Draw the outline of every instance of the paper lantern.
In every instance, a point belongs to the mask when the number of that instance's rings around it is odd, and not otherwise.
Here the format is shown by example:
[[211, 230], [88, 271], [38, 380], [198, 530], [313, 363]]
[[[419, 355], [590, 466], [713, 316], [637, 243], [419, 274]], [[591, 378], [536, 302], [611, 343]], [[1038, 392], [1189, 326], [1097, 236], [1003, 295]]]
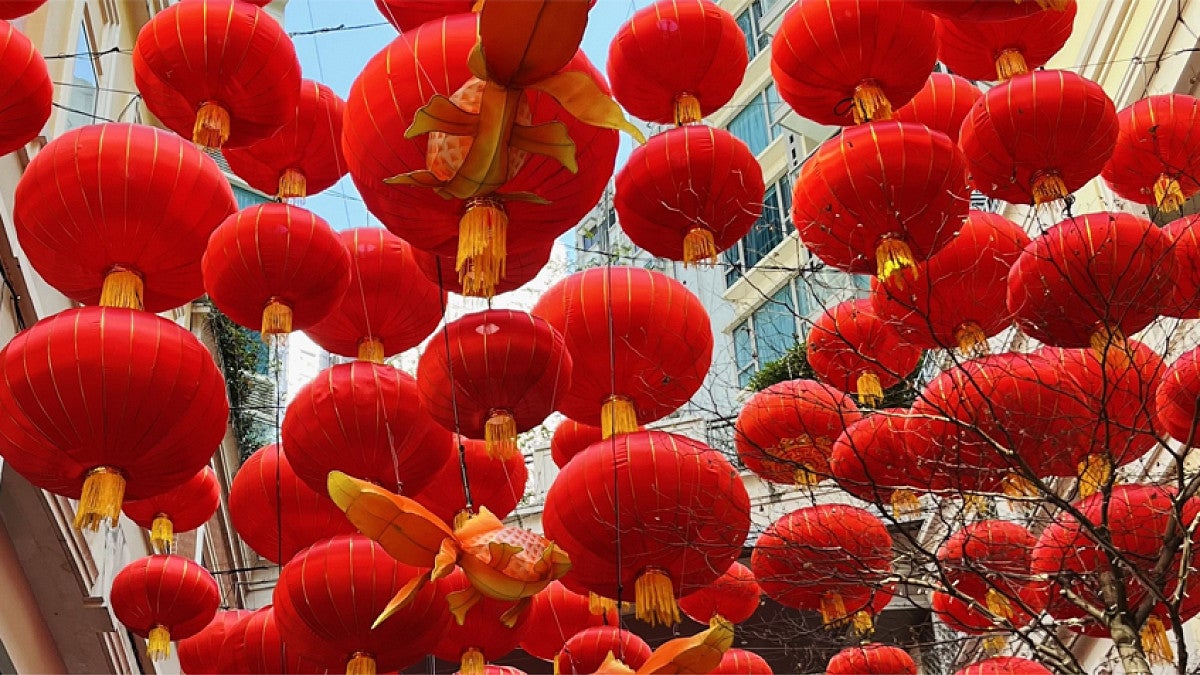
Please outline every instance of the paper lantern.
[[440, 470], [414, 498], [446, 523], [454, 522], [456, 516], [467, 508], [463, 484], [463, 470], [459, 454], [465, 461], [473, 511], [485, 507], [500, 519], [508, 518], [524, 496], [529, 473], [523, 455], [516, 453], [505, 459], [494, 459], [489, 455], [484, 441], [458, 437], [455, 448]]
[[166, 492], [147, 499], [126, 502], [122, 508], [125, 514], [141, 528], [151, 530], [151, 544], [157, 552], [168, 553], [172, 551], [175, 534], [195, 530], [212, 518], [220, 505], [221, 487], [212, 468], [206, 466], [188, 481]]
[[1044, 66], [1065, 44], [1072, 32], [1077, 9], [1075, 0], [1067, 0], [1064, 10], [1051, 12], [1046, 11], [1003, 21], [979, 21], [944, 18], [936, 18], [939, 60], [952, 72], [971, 80], [985, 81], [1006, 80]]
[[1161, 229], [1171, 239], [1176, 271], [1175, 283], [1166, 307], [1163, 311], [1164, 315], [1179, 318], [1187, 318], [1200, 315], [1200, 228], [1195, 227], [1200, 220], [1200, 216], [1190, 215], [1172, 221]]
[[534, 596], [530, 606], [527, 627], [520, 644], [521, 648], [532, 656], [545, 661], [552, 661], [570, 638], [586, 629], [606, 625], [617, 625], [618, 617], [615, 607], [595, 614], [591, 610], [588, 596], [576, 593], [566, 588], [561, 582], [556, 580]]
[[171, 555], [153, 555], [130, 562], [113, 578], [109, 603], [116, 618], [132, 632], [147, 639], [147, 654], [153, 662], [169, 657], [171, 641], [189, 638], [204, 629], [214, 618], [220, 600], [217, 585], [211, 574], [197, 563], [187, 558]]
[[193, 636], [177, 641], [177, 654], [181, 669], [187, 675], [220, 675], [225, 672], [218, 665], [222, 656], [224, 641], [231, 628], [244, 618], [252, 614], [250, 610], [219, 610], [207, 626]]
[[1200, 425], [1196, 421], [1200, 415], [1197, 408], [1200, 403], [1200, 349], [1193, 349], [1180, 356], [1165, 372], [1155, 397], [1157, 422], [1172, 438], [1190, 447], [1200, 444]]
[[431, 3], [427, 0], [375, 0], [376, 6], [386, 19], [402, 33], [407, 33], [426, 23], [448, 16], [471, 13], [477, 4], [477, 0], [441, 0], [436, 3]]
[[0, 2], [0, 65], [0, 105], [0, 157], [24, 146], [38, 136], [50, 117], [53, 88], [46, 63], [33, 43], [13, 26], [2, 19], [9, 19], [34, 9], [46, 0], [35, 2]]
[[895, 111], [893, 117], [896, 121], [923, 124], [931, 129], [945, 134], [953, 141], [957, 142], [962, 123], [978, 99], [982, 96], [982, 92], [967, 79], [953, 74], [932, 72], [925, 85], [909, 102]]
[[988, 659], [971, 664], [956, 672], [955, 675], [1052, 675], [1052, 671], [1034, 661], [1017, 657], [1005, 657], [1001, 656]]
[[603, 439], [601, 427], [583, 424], [570, 419], [565, 419], [555, 430], [551, 438], [550, 444], [551, 456], [556, 465], [560, 469], [564, 468], [572, 458]]
[[710, 672], [710, 675], [775, 675], [768, 663], [760, 656], [750, 651], [734, 648], [726, 651], [718, 667]]
[[636, 634], [613, 625], [587, 628], [568, 639], [562, 649], [555, 658], [556, 672], [565, 675], [584, 675], [598, 672], [610, 653], [627, 666], [634, 669], [641, 668], [650, 657], [652, 653], [650, 646]]
[[15, 19], [31, 13], [35, 11], [47, 1], [45, 0], [0, 0], [0, 19], [7, 20]]
[[826, 675], [917, 675], [917, 665], [906, 651], [898, 647], [875, 643], [868, 643], [863, 645], [846, 648], [836, 654], [827, 664]]
[[945, 18], [983, 22], [994, 22], [1005, 21], [1053, 11], [1062, 11], [1070, 0], [1038, 0], [1034, 2], [1024, 2], [1004, 0], [906, 0], [913, 6]]
[[711, 584], [680, 598], [679, 607], [687, 616], [698, 623], [708, 625], [716, 615], [734, 624], [748, 620], [759, 607], [761, 600], [761, 589], [754, 578], [753, 573], [744, 565], [735, 561], [726, 571]]
[[284, 643], [278, 628], [273, 607], [268, 605], [244, 617], [227, 630], [228, 635], [221, 649], [219, 673], [234, 675], [251, 675], [281, 673], [292, 675], [314, 674], [324, 675], [328, 669], [314, 661], [301, 657], [293, 646]]
[[921, 349], [904, 342], [892, 328], [879, 319], [872, 308], [870, 299], [847, 300], [827, 310], [813, 325], [806, 343], [807, 361], [821, 380], [840, 390], [855, 393], [861, 402], [873, 406], [882, 402], [884, 390], [894, 386], [916, 369], [921, 359]]
[[869, 503], [881, 505], [891, 505], [894, 515], [899, 516], [919, 511], [921, 503], [915, 492], [931, 487], [931, 477], [921, 475], [922, 468], [906, 442], [905, 428], [910, 410], [892, 408], [882, 410], [849, 424], [832, 445], [829, 455], [830, 473], [844, 491]]
[[[500, 617], [511, 608], [509, 603], [484, 596], [461, 623], [453, 621], [441, 632], [441, 638], [430, 653], [443, 660], [462, 664], [459, 671], [463, 675], [485, 675], [485, 661], [500, 659], [516, 648], [525, 633], [529, 611], [521, 612], [509, 626]], [[460, 569], [437, 581], [437, 600], [455, 607], [455, 593], [471, 592], [470, 583]]]
[[492, 285], [480, 276], [470, 271], [460, 279], [455, 267], [456, 261], [453, 256], [443, 256], [412, 249], [414, 259], [420, 269], [433, 284], [450, 292], [469, 297], [479, 297], [488, 298], [520, 288], [534, 279], [549, 263], [554, 247], [552, 242], [543, 248], [510, 252], [506, 259], [506, 273], [504, 278]]
[[1200, 101], [1193, 97], [1181, 94], [1164, 94], [1146, 97], [1118, 112], [1119, 130], [1113, 154], [1101, 174], [1107, 184], [1122, 197], [1140, 204], [1154, 205], [1168, 213], [1179, 210], [1186, 199], [1200, 190], [1200, 184], [1197, 180], [1200, 163], [1195, 158], [1200, 149], [1200, 134], [1193, 131], [1200, 120]]

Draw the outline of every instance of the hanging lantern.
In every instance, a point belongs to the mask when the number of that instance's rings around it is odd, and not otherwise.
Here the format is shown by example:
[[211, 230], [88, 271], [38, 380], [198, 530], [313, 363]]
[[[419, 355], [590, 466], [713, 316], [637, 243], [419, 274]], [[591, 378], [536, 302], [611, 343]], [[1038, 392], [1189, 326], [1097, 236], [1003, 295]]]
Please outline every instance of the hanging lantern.
[[1188, 447], [1200, 445], [1200, 403], [1200, 348], [1190, 350], [1182, 355], [1164, 372], [1155, 396], [1156, 420], [1159, 427], [1173, 438]]
[[529, 654], [544, 661], [553, 661], [568, 640], [586, 629], [606, 625], [617, 625], [618, 616], [615, 608], [597, 613], [591, 612], [588, 596], [575, 593], [556, 580], [534, 596], [528, 612], [527, 627], [519, 646]]
[[844, 649], [832, 657], [826, 667], [825, 675], [917, 675], [918, 671], [916, 664], [908, 652], [898, 647], [876, 643], [867, 643], [860, 646], [855, 646]]
[[844, 491], [869, 503], [880, 505], [891, 505], [894, 516], [898, 517], [919, 511], [921, 506], [916, 491], [929, 488], [931, 478], [919, 476], [921, 469], [905, 441], [904, 429], [910, 410], [889, 407], [848, 425], [832, 445], [829, 457], [830, 473]]
[[195, 530], [208, 521], [216, 512], [220, 504], [221, 487], [212, 468], [205, 466], [190, 480], [166, 492], [147, 499], [125, 502], [121, 510], [140, 527], [151, 531], [151, 543], [154, 550], [160, 553], [172, 553], [175, 534]]
[[652, 651], [649, 645], [637, 635], [614, 625], [610, 626], [589, 627], [569, 638], [555, 658], [555, 672], [564, 675], [586, 675], [597, 672], [610, 653], [631, 669], [640, 669], [651, 656]]
[[1037, 0], [1029, 2], [1017, 0], [906, 0], [910, 5], [944, 18], [966, 21], [993, 22], [1012, 20], [1046, 12], [1063, 11], [1071, 0]]
[[1177, 318], [1190, 318], [1200, 316], [1200, 228], [1194, 227], [1200, 220], [1200, 216], [1188, 215], [1170, 222], [1161, 229], [1172, 240], [1172, 249], [1175, 260], [1176, 278], [1164, 315]]
[[[35, 11], [44, 4], [47, 0], [0, 0], [0, 19], [5, 20], [12, 20], [31, 13]], [[0, 62], [4, 62], [1, 58]]]
[[1006, 657], [1002, 656], [988, 659], [971, 664], [956, 672], [955, 675], [1052, 675], [1052, 671], [1034, 661], [1017, 657]]
[[301, 552], [283, 568], [273, 594], [274, 614], [282, 640], [302, 657], [321, 663], [345, 663], [346, 675], [373, 675], [377, 672], [407, 668], [428, 652], [446, 628], [449, 617], [442, 600], [431, 586], [415, 591], [410, 602], [376, 625], [376, 619], [400, 588], [422, 575], [421, 571], [394, 560], [379, 545], [360, 535], [336, 537], [319, 542]]
[[560, 469], [564, 468], [571, 459], [585, 450], [593, 444], [603, 440], [601, 427], [582, 424], [570, 419], [565, 419], [555, 430], [551, 438], [550, 445], [551, 456], [556, 466]]
[[847, 125], [890, 118], [893, 109], [904, 105], [921, 89], [937, 61], [937, 43], [932, 17], [907, 3], [888, 0], [798, 0], [786, 13], [772, 40], [771, 53], [771, 72], [781, 97], [800, 115], [822, 125]]
[[97, 530], [104, 520], [116, 527], [123, 499], [147, 499], [185, 483], [207, 464], [224, 435], [229, 410], [224, 381], [208, 350], [187, 329], [152, 314], [126, 309], [89, 307], [65, 310], [16, 335], [0, 353], [0, 436], [0, 449], [6, 464], [39, 488], [80, 501], [75, 515], [75, 528]]
[[[502, 658], [517, 647], [525, 633], [530, 612], [525, 611], [510, 619], [503, 618], [510, 608], [510, 604], [500, 600], [484, 597], [475, 604], [473, 610], [465, 615], [463, 621], [450, 621], [448, 627], [440, 632], [440, 641], [430, 650], [433, 655], [442, 660], [461, 664], [459, 672], [463, 675], [486, 675], [485, 662]], [[449, 603], [451, 613], [455, 611], [457, 594], [472, 592], [471, 583], [460, 569], [437, 581], [436, 587], [438, 603]]]
[[417, 387], [422, 406], [444, 428], [474, 438], [484, 438], [489, 456], [503, 461], [519, 454], [516, 436], [539, 425], [555, 408], [559, 393], [569, 390], [572, 371], [572, 357], [566, 350], [562, 336], [545, 320], [516, 310], [487, 310], [469, 315], [445, 325], [440, 340], [431, 340], [420, 357], [417, 372]]
[[237, 208], [232, 189], [214, 161], [190, 143], [152, 127], [127, 124], [101, 124], [71, 130], [51, 141], [32, 161], [19, 182], [14, 199], [13, 220], [20, 244], [30, 263], [48, 283], [75, 302], [139, 309], [159, 313], [184, 305], [204, 293], [200, 261], [212, 231]]
[[426, 0], [375, 0], [375, 4], [386, 20], [402, 33], [407, 33], [426, 23], [448, 16], [471, 13], [478, 4], [478, 0], [440, 0], [434, 4]]
[[[269, 605], [247, 615], [228, 629], [228, 636], [221, 650], [219, 673], [234, 675], [250, 675], [280, 673], [291, 675], [319, 674], [323, 675], [329, 671], [326, 667], [299, 655], [290, 644], [284, 644], [278, 629], [273, 608]], [[181, 642], [180, 648], [181, 656], [183, 647]]]
[[460, 279], [455, 267], [456, 263], [454, 256], [443, 256], [412, 249], [413, 257], [420, 269], [431, 282], [447, 291], [469, 297], [480, 297], [490, 299], [494, 296], [518, 289], [536, 278], [550, 261], [555, 244], [551, 242], [543, 248], [510, 252], [506, 260], [506, 276], [493, 286], [480, 276], [469, 271]]
[[140, 30], [132, 53], [135, 83], [149, 111], [167, 127], [201, 146], [210, 148], [243, 147], [269, 137], [294, 116], [301, 91], [301, 68], [293, 45], [281, 25], [252, 3], [235, 0], [198, 0], [173, 4], [156, 13]]
[[223, 655], [225, 638], [240, 620], [251, 615], [251, 610], [219, 610], [207, 626], [191, 637], [179, 640], [177, 644], [177, 654], [182, 672], [188, 675], [220, 675], [227, 672], [218, 665]]
[[950, 242], [967, 214], [966, 159], [947, 136], [915, 123], [881, 122], [849, 129], [824, 143], [801, 167], [793, 195], [792, 217], [802, 242], [811, 253], [830, 266], [851, 273], [873, 273], [882, 281], [890, 281], [901, 287], [916, 280], [916, 266]]
[[416, 381], [408, 374], [389, 366], [359, 361], [334, 366], [323, 371], [311, 382], [299, 390], [287, 409], [282, 425], [282, 439], [289, 463], [299, 478], [315, 491], [326, 495], [328, 474], [335, 470], [370, 481], [391, 491], [415, 495], [430, 482], [451, 455], [452, 434], [439, 426], [421, 406]]
[[786, 607], [820, 612], [827, 627], [852, 622], [857, 633], [869, 631], [873, 623], [873, 616], [891, 601], [894, 585], [884, 581], [892, 572], [892, 540], [883, 522], [864, 510], [840, 504], [826, 504], [797, 510], [772, 523], [758, 539], [751, 557], [751, 568], [765, 594]]
[[283, 564], [313, 543], [333, 536], [355, 533], [354, 528], [326, 494], [315, 492], [297, 477], [286, 456], [280, 453], [276, 445], [271, 444], [257, 450], [244, 461], [232, 480], [228, 497], [228, 507], [231, 523], [243, 542], [265, 559], [276, 564]]
[[620, 28], [610, 44], [607, 69], [615, 98], [630, 115], [652, 123], [681, 125], [692, 124], [728, 104], [742, 81], [749, 61], [745, 38], [735, 19], [728, 11], [707, 0], [661, 0], [639, 10]]
[[467, 505], [463, 484], [464, 469], [460, 461], [460, 451], [465, 462], [465, 473], [469, 482], [471, 501], [475, 511], [484, 506], [499, 519], [508, 518], [524, 495], [528, 478], [528, 471], [523, 454], [516, 453], [503, 460], [491, 458], [484, 441], [466, 438], [459, 436], [454, 445], [455, 449], [436, 475], [413, 499], [447, 523], [455, 522], [456, 516], [465, 512]]
[[[595, 445], [571, 461], [557, 477], [547, 493], [542, 522], [547, 536], [560, 544], [571, 556], [574, 576], [589, 592], [615, 599], [619, 587], [634, 589], [638, 618], [653, 624], [676, 624], [679, 619], [675, 598], [712, 583], [738, 556], [749, 529], [749, 503], [746, 490], [734, 467], [719, 453], [698, 441], [664, 432], [650, 431], [626, 434]], [[615, 551], [613, 543], [619, 536], [621, 545]]]
[[[761, 214], [764, 191], [761, 166], [744, 142], [725, 130], [695, 125], [670, 130], [652, 137], [647, 143], [637, 147], [617, 177], [614, 207], [622, 229], [634, 243], [655, 256], [682, 261], [687, 265], [708, 261], [715, 264], [718, 254], [735, 245], [749, 231]], [[712, 4], [704, 0], [690, 0], [697, 3]]]
[[962, 123], [982, 93], [975, 85], [965, 78], [948, 73], [932, 72], [922, 89], [906, 104], [895, 111], [893, 117], [895, 121], [922, 124], [933, 130], [946, 134], [952, 141], [957, 142]]
[[726, 651], [720, 663], [716, 669], [710, 671], [709, 675], [775, 675], [768, 663], [760, 656], [750, 651], [734, 648]]
[[736, 625], [749, 619], [759, 607], [761, 600], [761, 590], [749, 568], [739, 562], [734, 561], [722, 575], [709, 585], [680, 598], [679, 607], [688, 617], [700, 624], [709, 625], [715, 615]]
[[304, 331], [321, 348], [335, 354], [380, 363], [386, 358], [417, 346], [435, 330], [444, 313], [446, 293], [427, 280], [414, 262], [414, 251], [408, 243], [381, 229], [361, 228], [339, 232], [338, 236], [350, 252], [350, 284], [339, 305], [324, 319]]
[[1015, 204], [1040, 204], [1063, 199], [1098, 175], [1112, 154], [1118, 131], [1118, 122], [1114, 105], [1100, 86], [1072, 72], [1049, 70], [1019, 75], [989, 90], [977, 103], [964, 122], [958, 142], [968, 161], [970, 182], [975, 189], [991, 197]]
[[285, 124], [271, 136], [242, 148], [225, 148], [222, 152], [231, 170], [254, 189], [282, 200], [299, 199], [322, 192], [337, 183], [347, 172], [341, 145], [342, 121], [344, 102], [325, 85], [311, 80], [302, 80], [298, 105]]
[[842, 391], [853, 392], [862, 404], [876, 407], [882, 402], [885, 389], [891, 388], [916, 369], [923, 355], [920, 348], [904, 343], [897, 333], [876, 315], [869, 299], [848, 300], [826, 311], [813, 325], [806, 344], [806, 352], [808, 363], [823, 381]]
[[214, 619], [219, 603], [219, 593], [217, 585], [211, 574], [197, 563], [187, 558], [171, 555], [153, 555], [130, 562], [113, 578], [109, 602], [115, 617], [131, 631], [147, 640], [147, 654], [153, 662], [170, 657], [170, 641], [189, 638], [203, 630]]
[[1044, 66], [1065, 44], [1072, 32], [1077, 9], [1075, 0], [1066, 0], [1064, 10], [1051, 12], [1045, 11], [1003, 21], [980, 21], [945, 18], [936, 19], [939, 59], [949, 70], [970, 80], [985, 81], [1006, 80]]
[[1200, 190], [1200, 183], [1197, 179], [1200, 163], [1196, 158], [1200, 150], [1200, 135], [1192, 131], [1200, 122], [1200, 100], [1183, 94], [1161, 94], [1139, 100], [1118, 112], [1119, 130], [1114, 152], [1101, 174], [1108, 185], [1122, 197], [1140, 204], [1154, 205], [1163, 212], [1170, 213], [1180, 210], [1186, 200]]
[[26, 145], [39, 135], [50, 117], [53, 88], [46, 63], [33, 43], [12, 25], [3, 20], [13, 18], [34, 9], [46, 0], [38, 0], [34, 2], [0, 2], [0, 65], [0, 90], [3, 94], [0, 105], [0, 156], [6, 155]]
[[266, 339], [311, 327], [331, 313], [343, 299], [350, 282], [350, 257], [341, 241], [325, 221], [307, 210], [283, 204], [260, 204], [240, 211], [226, 219], [213, 233], [202, 260], [205, 287], [214, 305], [238, 324], [261, 332]]
[[561, 333], [574, 363], [571, 388], [559, 397], [558, 410], [572, 419], [602, 427], [605, 437], [635, 430], [639, 424], [651, 423], [677, 410], [700, 389], [712, 360], [712, 336], [708, 315], [699, 299], [681, 283], [660, 273], [640, 268], [612, 266], [585, 270], [566, 277], [545, 292], [530, 313], [547, 321]]
[[998, 334], [1011, 325], [1014, 316], [1006, 310], [1008, 272], [1031, 240], [1018, 225], [1001, 216], [981, 211], [970, 211], [966, 220], [954, 238], [928, 261], [918, 267], [918, 279], [899, 288], [894, 284], [874, 283], [871, 297], [872, 305], [879, 317], [896, 330], [906, 343], [928, 349], [957, 347], [963, 354], [974, 355], [988, 350], [987, 339]]
[[812, 380], [792, 380], [775, 384], [755, 394], [743, 407], [736, 421], [735, 445], [740, 459], [747, 468], [767, 480], [775, 483], [812, 486], [829, 477], [829, 461], [831, 446], [846, 427], [861, 418], [858, 408], [850, 397], [831, 387]]

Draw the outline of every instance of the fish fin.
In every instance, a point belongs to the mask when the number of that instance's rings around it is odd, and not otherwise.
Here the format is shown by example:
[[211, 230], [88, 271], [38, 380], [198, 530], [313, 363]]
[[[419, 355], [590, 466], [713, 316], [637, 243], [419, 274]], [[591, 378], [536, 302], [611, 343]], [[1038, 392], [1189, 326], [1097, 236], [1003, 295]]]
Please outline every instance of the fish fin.
[[384, 179], [384, 184], [395, 185], [401, 185], [432, 188], [439, 188], [445, 186], [447, 182], [439, 178], [431, 171], [427, 170], [418, 170], [416, 171], [408, 172]]
[[461, 541], [473, 538], [482, 534], [503, 528], [503, 523], [491, 512], [485, 506], [480, 506], [478, 512], [471, 515], [454, 533]]
[[467, 612], [483, 598], [482, 594], [473, 586], [467, 586], [466, 588], [447, 594], [446, 598], [451, 612], [459, 626], [463, 625]]
[[489, 558], [489, 566], [499, 571], [506, 569], [512, 558], [523, 550], [523, 548], [506, 543], [493, 541], [488, 544]]
[[401, 588], [376, 619], [372, 625], [372, 629], [376, 628], [396, 612], [408, 605], [424, 587], [429, 580], [429, 576], [421, 575], [412, 579]]
[[514, 125], [509, 146], [535, 154], [547, 156], [556, 160], [572, 173], [578, 173], [575, 144], [568, 134], [566, 125], [557, 121], [531, 126]]
[[551, 202], [534, 193], [528, 192], [498, 192], [494, 194], [499, 198], [506, 201], [513, 201], [541, 205], [549, 205]]
[[483, 54], [481, 43], [477, 42], [469, 54], [467, 63], [469, 70], [473, 76], [481, 80], [487, 81], [488, 79], [486, 60]]
[[621, 109], [613, 99], [602, 91], [595, 81], [586, 73], [579, 71], [563, 71], [526, 87], [541, 91], [551, 96], [568, 112], [580, 121], [593, 126], [622, 131], [628, 134], [640, 143], [645, 143], [645, 138], [642, 132], [626, 119]]
[[434, 560], [434, 566], [430, 575], [432, 579], [436, 580], [447, 576], [455, 567], [460, 551], [458, 543], [453, 537], [446, 537], [442, 542]]
[[511, 607], [501, 615], [500, 620], [506, 627], [510, 628], [514, 627], [523, 613], [528, 609], [532, 602], [532, 596], [528, 596], [520, 599]]
[[457, 136], [473, 136], [479, 128], [479, 115], [465, 111], [447, 97], [439, 94], [433, 96], [425, 106], [417, 110], [412, 123], [405, 133], [405, 138], [411, 139], [435, 131]]

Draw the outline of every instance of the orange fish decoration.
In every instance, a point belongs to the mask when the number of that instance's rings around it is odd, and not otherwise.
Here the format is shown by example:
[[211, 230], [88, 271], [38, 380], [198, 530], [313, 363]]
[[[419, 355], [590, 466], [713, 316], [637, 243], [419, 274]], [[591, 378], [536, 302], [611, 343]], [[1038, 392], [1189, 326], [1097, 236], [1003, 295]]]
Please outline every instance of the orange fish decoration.
[[571, 564], [566, 552], [541, 536], [521, 528], [506, 526], [483, 506], [454, 529], [415, 501], [335, 470], [329, 474], [327, 485], [330, 496], [360, 532], [379, 543], [390, 556], [407, 565], [430, 570], [430, 574], [415, 578], [400, 590], [376, 620], [376, 626], [410, 602], [427, 582], [447, 576], [456, 566], [461, 568], [472, 585], [447, 596], [451, 611], [461, 626], [468, 610], [484, 596], [515, 603], [500, 619], [511, 627], [532, 601], [532, 596], [567, 573]]
[[734, 634], [733, 624], [719, 616], [713, 618], [708, 629], [692, 636], [670, 640], [656, 649], [642, 667], [635, 670], [628, 667], [610, 652], [594, 675], [679, 675], [708, 673], [718, 666], [727, 650], [732, 646]]

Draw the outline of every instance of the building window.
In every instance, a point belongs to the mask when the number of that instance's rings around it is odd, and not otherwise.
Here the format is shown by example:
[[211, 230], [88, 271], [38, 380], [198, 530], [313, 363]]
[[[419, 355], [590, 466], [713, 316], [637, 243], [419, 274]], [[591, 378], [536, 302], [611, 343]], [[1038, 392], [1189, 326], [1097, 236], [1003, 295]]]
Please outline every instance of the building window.
[[97, 50], [86, 8], [84, 18], [79, 28], [75, 51], [75, 55], [72, 59], [72, 78], [67, 97], [67, 128], [71, 129], [96, 123], [99, 88], [99, 68], [96, 54]]
[[[764, 11], [763, 0], [753, 0], [748, 7], [735, 18], [745, 37], [748, 56], [752, 60], [760, 53], [769, 49], [770, 41], [770, 36], [762, 30]], [[767, 8], [779, 0], [766, 0]]]
[[757, 156], [767, 148], [772, 141], [789, 132], [781, 122], [789, 109], [779, 96], [776, 85], [772, 82], [746, 102], [744, 108], [725, 126], [729, 132], [746, 143], [752, 153]]
[[745, 237], [724, 253], [724, 261], [727, 265], [726, 276], [727, 286], [733, 284], [748, 270], [758, 263], [787, 237], [792, 227], [790, 212], [792, 200], [792, 183], [790, 177], [786, 175], [765, 190], [762, 213]]
[[233, 184], [232, 187], [237, 205], [239, 209], [244, 209], [259, 204], [268, 203], [270, 199], [260, 194]]
[[786, 352], [800, 341], [802, 318], [807, 312], [807, 301], [798, 308], [797, 299], [804, 297], [797, 293], [792, 279], [761, 305], [743, 322], [733, 329], [734, 353], [738, 371], [739, 386], [745, 388], [753, 376], [761, 367], [784, 356]]

